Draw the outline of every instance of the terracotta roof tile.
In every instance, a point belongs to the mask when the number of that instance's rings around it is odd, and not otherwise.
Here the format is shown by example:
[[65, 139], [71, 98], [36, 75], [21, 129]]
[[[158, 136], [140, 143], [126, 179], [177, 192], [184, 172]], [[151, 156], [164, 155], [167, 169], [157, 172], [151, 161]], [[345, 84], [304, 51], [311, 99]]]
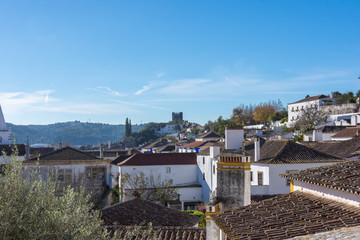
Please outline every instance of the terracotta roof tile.
[[[66, 148], [59, 149], [50, 153], [45, 154], [40, 156], [39, 160], [51, 161], [56, 160], [100, 160], [100, 159], [90, 154], [85, 153], [70, 147], [64, 147]], [[35, 157], [27, 161], [34, 161], [38, 160], [38, 157]]]
[[309, 183], [343, 191], [358, 194], [360, 194], [360, 160], [353, 160], [342, 163], [313, 168], [306, 169], [298, 172], [292, 172], [285, 174], [281, 174], [280, 176], [299, 181]]
[[[206, 228], [199, 228], [179, 227], [153, 227], [153, 229], [149, 235], [141, 236], [142, 235], [138, 235], [133, 239], [140, 240], [153, 240], [151, 239], [166, 240], [206, 240]], [[114, 227], [114, 229], [118, 230], [120, 238], [121, 237], [125, 237], [127, 232], [127, 231], [132, 230], [131, 228], [127, 227], [128, 228], [120, 227]], [[143, 228], [146, 229], [146, 227]]]
[[325, 126], [319, 129], [320, 130], [322, 131], [320, 132], [327, 133], [335, 133], [340, 131], [346, 128], [345, 126]]
[[315, 96], [311, 96], [300, 100], [293, 103], [290, 104], [292, 104], [305, 102], [317, 100], [326, 98], [330, 98], [330, 96], [322, 95], [317, 95]]
[[179, 146], [182, 148], [198, 148], [206, 144], [208, 142], [206, 141], [196, 141], [185, 145]]
[[282, 239], [328, 231], [343, 227], [360, 226], [360, 209], [349, 206], [302, 192], [293, 192], [293, 193], [282, 195], [243, 207], [235, 209], [228, 210], [223, 213], [213, 216], [216, 223], [227, 235], [228, 239]]
[[139, 199], [135, 199], [108, 207], [101, 210], [101, 217], [104, 221], [104, 225], [119, 225], [126, 226], [141, 225], [145, 226], [151, 222], [153, 226], [193, 227], [201, 221], [201, 218], [173, 209], [152, 202]]
[[197, 138], [203, 139], [204, 138], [220, 138], [221, 136], [213, 132], [209, 132], [204, 134], [203, 134], [196, 137]]
[[349, 140], [343, 141], [338, 141], [316, 142], [302, 142], [301, 144], [309, 147], [321, 152], [325, 153], [341, 158], [349, 158], [360, 155], [360, 136], [357, 136]]
[[[345, 160], [322, 152], [317, 151], [313, 149], [300, 144], [298, 144], [288, 140], [268, 140], [266, 141], [260, 141], [260, 160], [256, 163], [275, 164], [279, 164], [302, 163], [310, 163], [333, 162], [341, 162]], [[251, 158], [254, 163], [254, 142], [245, 144], [245, 149], [247, 153]]]
[[193, 164], [197, 164], [196, 158], [196, 154], [194, 153], [162, 153], [142, 154], [138, 153], [129, 157], [129, 158], [116, 165], [121, 166], [134, 166], [157, 165], [180, 165]]
[[334, 138], [352, 138], [356, 136], [359, 136], [359, 131], [360, 129], [356, 127], [348, 127], [340, 131], [336, 134], [333, 136], [331, 137]]

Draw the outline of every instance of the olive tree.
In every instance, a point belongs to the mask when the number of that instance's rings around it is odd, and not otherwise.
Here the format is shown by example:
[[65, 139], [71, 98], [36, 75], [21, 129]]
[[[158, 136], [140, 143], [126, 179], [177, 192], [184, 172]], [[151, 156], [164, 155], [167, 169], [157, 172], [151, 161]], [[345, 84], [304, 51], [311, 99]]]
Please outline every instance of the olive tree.
[[[43, 180], [38, 167], [27, 168], [17, 157], [18, 152], [15, 146], [9, 162], [6, 158], [5, 152], [3, 152], [3, 164], [0, 169], [0, 239], [119, 239], [119, 232], [111, 228], [111, 233], [106, 229], [100, 216], [100, 212], [93, 209], [93, 205], [89, 201], [91, 195], [86, 195], [82, 187], [74, 189], [70, 185], [64, 189], [62, 197], [56, 194], [57, 187], [56, 178], [52, 173], [46, 181]], [[123, 239], [133, 239], [134, 236], [148, 234], [149, 228], [146, 232], [135, 228], [130, 228], [126, 230], [126, 235]]]

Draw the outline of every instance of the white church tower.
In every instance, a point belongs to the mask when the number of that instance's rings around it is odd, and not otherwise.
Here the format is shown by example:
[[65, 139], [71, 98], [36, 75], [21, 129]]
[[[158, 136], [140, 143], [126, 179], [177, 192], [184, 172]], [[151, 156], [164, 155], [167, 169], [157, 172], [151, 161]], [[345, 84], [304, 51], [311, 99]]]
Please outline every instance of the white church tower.
[[8, 129], [6, 124], [2, 110], [1, 105], [0, 106], [0, 144], [12, 144], [11, 133], [11, 129]]

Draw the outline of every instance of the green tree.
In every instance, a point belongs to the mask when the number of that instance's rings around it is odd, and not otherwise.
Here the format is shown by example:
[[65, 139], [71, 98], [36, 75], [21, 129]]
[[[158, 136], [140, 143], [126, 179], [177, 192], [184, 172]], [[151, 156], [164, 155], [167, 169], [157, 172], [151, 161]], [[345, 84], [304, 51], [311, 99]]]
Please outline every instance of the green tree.
[[275, 109], [274, 106], [267, 104], [263, 104], [255, 107], [254, 114], [254, 120], [258, 121], [259, 122], [267, 124], [270, 120], [270, 116], [274, 114], [275, 113]]
[[[99, 216], [99, 212], [92, 209], [93, 205], [89, 203], [90, 196], [85, 194], [83, 188], [76, 190], [69, 186], [64, 191], [63, 196], [57, 196], [56, 193], [57, 186], [55, 177], [50, 177], [47, 181], [43, 181], [38, 167], [28, 169], [21, 161], [17, 159], [17, 150], [15, 149], [9, 162], [6, 161], [0, 174], [0, 239], [102, 239], [106, 239], [110, 238], [107, 230], [103, 227], [103, 223]], [[5, 152], [3, 155], [5, 160]]]
[[131, 120], [130, 121], [127, 117], [125, 123], [125, 136], [127, 137], [131, 136], [132, 131]]

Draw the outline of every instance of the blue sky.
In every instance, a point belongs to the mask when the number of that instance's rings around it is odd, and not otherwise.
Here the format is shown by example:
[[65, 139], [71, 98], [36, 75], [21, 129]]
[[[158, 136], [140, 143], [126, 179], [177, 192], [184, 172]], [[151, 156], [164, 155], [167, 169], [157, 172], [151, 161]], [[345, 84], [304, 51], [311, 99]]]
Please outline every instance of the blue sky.
[[128, 116], [133, 123], [150, 122], [165, 122], [171, 120], [171, 111], [183, 111], [185, 119], [203, 124], [220, 116], [230, 117], [233, 108], [241, 104], [254, 104], [265, 101], [280, 99], [284, 105], [302, 98], [306, 95], [328, 94], [332, 91], [356, 91], [360, 89], [360, 1], [278, 1], [192, 1], [12, 1], [0, 1], [0, 102], [7, 122], [18, 124], [43, 124], [76, 120], [116, 124], [123, 123]]

